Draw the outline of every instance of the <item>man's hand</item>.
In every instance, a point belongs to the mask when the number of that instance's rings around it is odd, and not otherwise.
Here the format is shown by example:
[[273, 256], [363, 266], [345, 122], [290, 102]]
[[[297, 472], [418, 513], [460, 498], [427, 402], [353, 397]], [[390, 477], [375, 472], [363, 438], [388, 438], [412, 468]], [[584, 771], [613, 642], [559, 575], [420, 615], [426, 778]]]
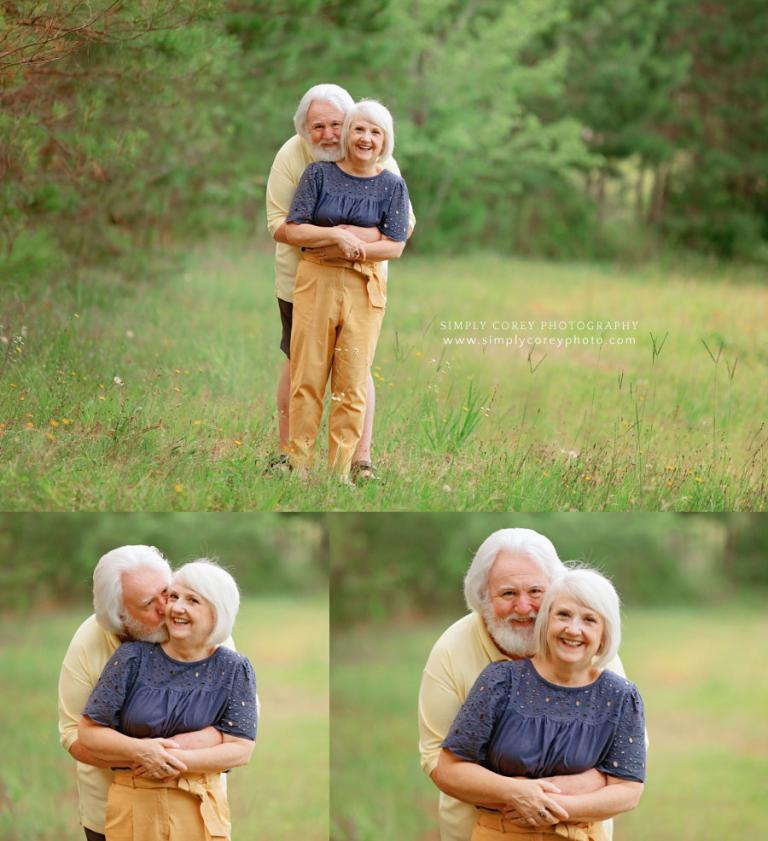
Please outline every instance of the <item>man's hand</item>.
[[139, 740], [139, 747], [135, 750], [132, 760], [132, 767], [135, 775], [161, 780], [173, 779], [188, 769], [185, 763], [169, 752], [169, 749], [180, 747], [178, 743], [171, 739], [152, 738]]
[[346, 259], [357, 261], [364, 261], [366, 252], [365, 249], [365, 243], [352, 233], [341, 227], [336, 227], [331, 229], [334, 233], [334, 237], [338, 246], [343, 253]]
[[508, 808], [501, 809], [503, 818], [524, 827], [541, 826], [549, 826], [568, 819], [568, 812], [547, 794], [560, 794], [560, 789], [552, 783], [544, 780], [528, 780], [521, 778], [516, 779], [521, 789]]

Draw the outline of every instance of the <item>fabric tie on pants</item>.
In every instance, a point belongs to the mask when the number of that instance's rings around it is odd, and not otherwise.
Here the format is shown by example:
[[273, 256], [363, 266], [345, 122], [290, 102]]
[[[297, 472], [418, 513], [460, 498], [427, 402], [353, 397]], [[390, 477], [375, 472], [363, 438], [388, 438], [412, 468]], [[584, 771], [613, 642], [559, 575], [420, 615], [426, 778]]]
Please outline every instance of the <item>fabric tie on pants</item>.
[[385, 281], [381, 271], [379, 263], [368, 261], [359, 262], [342, 259], [323, 259], [309, 251], [304, 251], [301, 259], [317, 264], [337, 268], [345, 268], [353, 270], [366, 278], [368, 297], [373, 307], [384, 309], [386, 305]]
[[175, 780], [162, 781], [133, 776], [130, 771], [117, 771], [109, 791], [105, 834], [108, 841], [229, 841], [231, 832], [227, 800], [219, 774], [189, 773]]
[[597, 823], [588, 824], [584, 823], [564, 822], [546, 827], [524, 827], [503, 818], [500, 813], [489, 810], [480, 810], [471, 841], [518, 841], [554, 841], [561, 838], [571, 841], [604, 841], [601, 824]]

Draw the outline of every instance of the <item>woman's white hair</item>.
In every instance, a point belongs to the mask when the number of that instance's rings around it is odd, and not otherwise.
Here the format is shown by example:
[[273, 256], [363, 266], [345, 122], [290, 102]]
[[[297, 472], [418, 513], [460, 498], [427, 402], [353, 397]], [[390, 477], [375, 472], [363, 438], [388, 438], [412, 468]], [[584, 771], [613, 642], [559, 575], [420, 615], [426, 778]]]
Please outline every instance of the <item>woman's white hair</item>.
[[379, 127], [384, 133], [384, 141], [381, 153], [379, 157], [379, 162], [385, 162], [393, 155], [395, 140], [393, 119], [389, 110], [377, 100], [363, 99], [353, 105], [351, 109], [347, 111], [341, 135], [341, 147], [346, 156], [348, 152], [349, 134], [352, 121], [357, 118], [362, 118]]
[[171, 569], [169, 563], [155, 547], [143, 545], [127, 545], [112, 550], [101, 557], [93, 573], [93, 600], [94, 610], [98, 624], [107, 631], [120, 635], [124, 630], [124, 610], [122, 580], [123, 574], [142, 568], [153, 568], [164, 573], [170, 583]]
[[617, 656], [621, 638], [620, 599], [611, 581], [595, 570], [585, 567], [576, 567], [567, 570], [551, 582], [542, 601], [534, 628], [534, 637], [538, 653], [546, 656], [548, 652], [546, 637], [550, 611], [555, 600], [563, 596], [570, 597], [601, 616], [604, 624], [603, 640], [593, 661], [595, 667], [602, 668]]
[[488, 600], [488, 581], [491, 569], [496, 558], [502, 550], [530, 559], [537, 564], [550, 580], [563, 572], [564, 568], [551, 541], [536, 531], [525, 528], [506, 528], [492, 533], [479, 547], [464, 578], [464, 595], [468, 607], [482, 615], [483, 604]]
[[205, 644], [216, 645], [223, 643], [231, 634], [240, 603], [240, 597], [237, 585], [233, 577], [224, 569], [212, 560], [203, 558], [186, 564], [173, 573], [173, 583], [182, 584], [194, 591], [210, 603], [214, 612], [214, 628]]
[[309, 89], [304, 95], [300, 101], [294, 116], [294, 124], [297, 134], [302, 137], [305, 141], [310, 142], [310, 134], [307, 124], [307, 114], [309, 109], [314, 101], [329, 102], [340, 109], [345, 114], [354, 106], [354, 101], [350, 94], [343, 88], [334, 84], [318, 84]]

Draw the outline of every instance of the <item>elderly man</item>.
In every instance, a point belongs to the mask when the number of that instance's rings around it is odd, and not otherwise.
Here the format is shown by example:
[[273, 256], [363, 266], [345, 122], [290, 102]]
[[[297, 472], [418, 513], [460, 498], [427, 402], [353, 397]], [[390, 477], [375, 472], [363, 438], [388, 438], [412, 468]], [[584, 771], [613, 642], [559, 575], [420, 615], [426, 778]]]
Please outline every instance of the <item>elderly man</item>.
[[[305, 168], [314, 161], [338, 161], [344, 156], [340, 141], [344, 117], [355, 102], [346, 90], [334, 84], [320, 84], [309, 89], [302, 97], [294, 117], [296, 134], [281, 147], [272, 164], [267, 185], [266, 197], [268, 230], [276, 242], [275, 259], [276, 292], [282, 325], [281, 349], [287, 358], [290, 353], [294, 283], [299, 262], [299, 249], [288, 244], [285, 233], [285, 223], [297, 186]], [[371, 461], [371, 451], [375, 398], [373, 379], [369, 372], [363, 433], [353, 456], [351, 476], [355, 480], [375, 478], [375, 470]], [[288, 411], [290, 392], [290, 362], [288, 358], [282, 367], [277, 390], [280, 455], [271, 462], [271, 467], [288, 470], [289, 466], [288, 449]], [[370, 243], [381, 239], [379, 229], [348, 226], [361, 239]], [[399, 167], [391, 157], [383, 166], [399, 175]], [[322, 251], [329, 257], [343, 257], [340, 251], [328, 247]], [[415, 218], [411, 208], [409, 218], [409, 237], [415, 224]]]
[[[472, 612], [450, 626], [436, 642], [426, 664], [419, 695], [419, 721], [421, 765], [440, 790], [439, 813], [441, 841], [469, 841], [476, 818], [476, 805], [507, 812], [526, 827], [551, 824], [562, 810], [546, 794], [559, 789], [570, 794], [589, 789], [597, 770], [540, 782], [537, 796], [523, 796], [499, 802], [501, 786], [469, 790], [450, 789], [441, 778], [437, 767], [441, 746], [459, 709], [481, 671], [492, 662], [531, 656], [534, 648], [533, 631], [536, 615], [549, 582], [564, 569], [553, 545], [546, 537], [530, 529], [512, 528], [494, 532], [480, 546], [468, 570], [464, 584], [465, 598]], [[618, 658], [608, 665], [615, 672], [625, 675]], [[605, 837], [610, 841], [612, 825], [609, 821], [603, 824]], [[507, 778], [503, 790], [510, 791]]]
[[[61, 744], [77, 762], [77, 782], [80, 819], [88, 841], [105, 841], [104, 830], [107, 794], [112, 778], [110, 764], [91, 753], [78, 741], [78, 726], [83, 709], [106, 663], [123, 640], [162, 642], [168, 637], [164, 622], [166, 601], [171, 572], [168, 563], [153, 546], [122, 546], [105, 554], [99, 561], [93, 574], [93, 600], [95, 613], [83, 622], [71, 641], [62, 665], [59, 682], [59, 728]], [[191, 749], [211, 746], [221, 742], [221, 735], [212, 727], [201, 731], [176, 735], [173, 740], [145, 739], [135, 754], [133, 767], [150, 777], [167, 778], [177, 775], [187, 768], [165, 749], [176, 746]]]

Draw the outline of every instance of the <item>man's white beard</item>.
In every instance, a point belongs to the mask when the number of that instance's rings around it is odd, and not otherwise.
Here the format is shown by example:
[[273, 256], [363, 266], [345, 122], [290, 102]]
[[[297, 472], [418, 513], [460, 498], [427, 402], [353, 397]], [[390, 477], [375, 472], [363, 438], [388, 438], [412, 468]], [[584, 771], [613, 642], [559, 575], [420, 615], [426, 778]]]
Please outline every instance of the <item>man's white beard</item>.
[[[497, 618], [489, 601], [484, 601], [481, 614], [489, 634], [500, 650], [508, 655], [516, 657], [531, 657], [535, 651], [534, 632], [534, 626], [516, 626], [510, 617], [503, 619]], [[533, 614], [528, 615], [533, 618]]]
[[169, 636], [166, 624], [162, 622], [159, 627], [152, 631], [148, 630], [146, 626], [129, 615], [126, 614], [124, 618], [124, 631], [126, 636], [133, 641], [141, 641], [153, 643], [162, 643], [167, 641]]
[[341, 160], [343, 156], [340, 144], [333, 148], [326, 148], [318, 144], [310, 144], [315, 162], [316, 161], [335, 162]]

